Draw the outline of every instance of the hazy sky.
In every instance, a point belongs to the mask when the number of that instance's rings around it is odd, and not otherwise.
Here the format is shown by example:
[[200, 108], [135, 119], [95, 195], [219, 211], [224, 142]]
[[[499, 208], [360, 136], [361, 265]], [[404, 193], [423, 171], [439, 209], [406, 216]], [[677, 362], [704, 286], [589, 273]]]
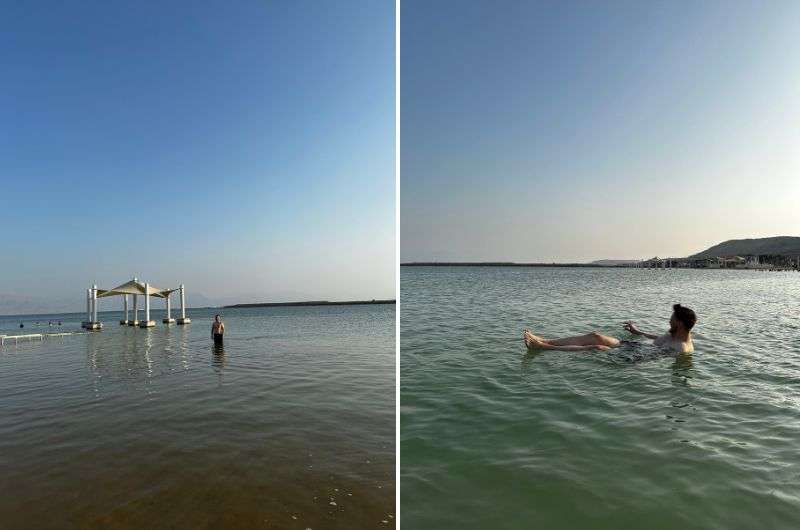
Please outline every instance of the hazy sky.
[[136, 275], [161, 287], [186, 283], [190, 301], [235, 301], [394, 298], [395, 227], [394, 124], [394, 2], [359, 1], [103, 2], [21, 2], [5, 5], [0, 16], [0, 295], [0, 313], [18, 309], [81, 310], [89, 284], [111, 287]]
[[404, 0], [401, 5], [401, 259], [406, 260], [479, 260], [560, 261], [688, 255], [730, 238], [800, 235], [800, 55], [796, 41], [800, 32], [800, 2], [791, 1], [749, 2], [563, 2], [489, 2]]

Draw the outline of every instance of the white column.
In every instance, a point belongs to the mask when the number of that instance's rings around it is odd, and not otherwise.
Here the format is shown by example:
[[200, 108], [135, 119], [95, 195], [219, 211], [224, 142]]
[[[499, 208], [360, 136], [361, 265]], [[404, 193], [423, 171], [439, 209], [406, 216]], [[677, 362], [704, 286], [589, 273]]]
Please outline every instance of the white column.
[[92, 300], [91, 293], [91, 289], [87, 289], [87, 295], [86, 299], [87, 303], [87, 316], [86, 321], [89, 322], [92, 320], [92, 316], [91, 301]]
[[129, 318], [128, 295], [126, 293], [124, 296], [123, 294], [124, 315], [124, 319], [126, 322], [130, 319]]
[[92, 295], [92, 300], [93, 302], [92, 307], [92, 311], [93, 315], [92, 322], [97, 322], [97, 286], [95, 285], [93, 286]]
[[169, 320], [171, 319], [171, 308], [170, 295], [169, 292], [166, 296], [166, 319]]
[[180, 292], [181, 314], [181, 318], [184, 319], [186, 318], [185, 311], [185, 288], [183, 284], [181, 284], [180, 287]]
[[149, 288], [149, 284], [145, 282], [145, 322], [149, 322], [150, 320], [150, 303]]
[[[134, 294], [133, 296], [134, 304], [134, 322], [138, 322], [138, 295]], [[138, 278], [134, 276], [132, 280], [136, 283], [138, 283]]]

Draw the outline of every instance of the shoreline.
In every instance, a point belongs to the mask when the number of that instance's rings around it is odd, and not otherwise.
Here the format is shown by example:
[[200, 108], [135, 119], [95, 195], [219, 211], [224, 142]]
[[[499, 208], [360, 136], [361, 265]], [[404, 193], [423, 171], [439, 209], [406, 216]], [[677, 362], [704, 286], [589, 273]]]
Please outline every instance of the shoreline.
[[390, 300], [385, 300], [348, 301], [313, 301], [291, 302], [284, 302], [246, 303], [226, 305], [221, 308], [242, 308], [265, 307], [291, 307], [314, 306], [327, 306], [350, 305], [383, 305], [396, 304], [396, 300]]
[[770, 272], [783, 271], [796, 271], [800, 270], [796, 268], [775, 266], [767, 267], [676, 267], [638, 267], [620, 264], [608, 265], [589, 263], [528, 263], [506, 262], [409, 262], [400, 264], [401, 267], [489, 267], [554, 268], [610, 268], [667, 270], [676, 269], [709, 270], [768, 271]]
[[[396, 304], [396, 300], [392, 299], [385, 299], [379, 300], [354, 301], [312, 301], [290, 302], [260, 303], [248, 303], [218, 306], [187, 307], [186, 310], [196, 310], [234, 308], [265, 307], [329, 306], [344, 305], [385, 305]], [[21, 318], [25, 321], [33, 320], [33, 317], [42, 317], [40, 320], [48, 320], [44, 317], [53, 317], [56, 321], [58, 317], [73, 316], [85, 317], [85, 311], [71, 311], [73, 312], [55, 313], [33, 313], [11, 314], [0, 314], [0, 319], [16, 320]], [[120, 310], [101, 310], [97, 314], [114, 313], [120, 313]], [[165, 313], [165, 309], [161, 308], [154, 308], [150, 311], [160, 314]]]
[[433, 267], [450, 266], [485, 267], [580, 267], [603, 268], [624, 267], [620, 265], [604, 265], [588, 263], [528, 263], [506, 262], [410, 262], [406, 263], [401, 263], [400, 266], [412, 267], [423, 266]]

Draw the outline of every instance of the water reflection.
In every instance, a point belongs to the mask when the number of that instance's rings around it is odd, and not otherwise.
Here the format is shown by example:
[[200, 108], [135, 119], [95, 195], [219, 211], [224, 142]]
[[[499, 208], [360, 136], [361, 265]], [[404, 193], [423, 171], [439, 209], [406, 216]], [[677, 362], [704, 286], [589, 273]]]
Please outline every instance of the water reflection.
[[118, 330], [88, 334], [86, 342], [86, 353], [87, 363], [92, 375], [95, 394], [100, 396], [102, 379], [137, 381], [145, 384], [149, 393], [154, 379], [162, 375], [179, 370], [185, 371], [189, 369], [189, 339], [187, 330], [173, 331], [166, 327], [162, 328], [139, 329], [131, 327], [123, 326]]
[[527, 348], [521, 360], [521, 368], [524, 373], [531, 369], [534, 362], [543, 352], [543, 350], [527, 350]]
[[224, 345], [222, 344], [213, 344], [212, 347], [212, 366], [218, 376], [218, 384], [221, 385], [223, 381], [222, 380], [226, 359]]
[[187, 326], [183, 325], [177, 327], [179, 328], [178, 344], [177, 346], [180, 353], [181, 362], [183, 369], [188, 371], [189, 367], [188, 349], [188, 331]]
[[151, 355], [151, 350], [153, 346], [153, 339], [149, 328], [146, 328], [141, 331], [144, 331], [144, 357], [146, 364], [146, 380], [148, 387], [148, 395], [150, 392], [150, 385], [153, 374], [153, 361]]
[[[589, 352], [597, 356], [604, 355], [604, 359], [614, 364], [633, 364], [642, 362], [659, 360], [675, 354], [651, 348], [646, 349], [640, 347], [631, 349], [613, 349], [606, 352]], [[679, 382], [688, 386], [688, 379], [692, 378], [691, 371], [693, 364], [691, 353], [681, 353], [676, 355], [674, 363], [670, 366], [673, 374], [673, 382]], [[526, 350], [521, 359], [521, 367], [524, 372], [530, 369], [534, 361], [544, 353], [555, 355], [565, 352], [554, 352], [543, 350]], [[577, 352], [584, 354], [588, 352]]]
[[100, 381], [102, 377], [100, 370], [100, 365], [102, 361], [100, 357], [101, 352], [95, 339], [94, 334], [89, 334], [87, 338], [87, 357], [91, 371], [93, 375], [92, 380], [93, 391], [95, 398], [101, 397], [101, 392]]
[[691, 353], [685, 354], [678, 354], [675, 359], [674, 363], [671, 365], [672, 373], [672, 384], [678, 386], [689, 386], [689, 380], [693, 377], [691, 372], [693, 365], [693, 357]]

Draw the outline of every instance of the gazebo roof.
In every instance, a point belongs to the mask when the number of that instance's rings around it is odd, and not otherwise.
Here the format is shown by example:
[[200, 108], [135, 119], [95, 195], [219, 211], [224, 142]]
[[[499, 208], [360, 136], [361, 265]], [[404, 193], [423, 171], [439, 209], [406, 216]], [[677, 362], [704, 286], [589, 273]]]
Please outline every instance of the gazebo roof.
[[111, 296], [133, 294], [134, 295], [147, 295], [156, 297], [165, 298], [172, 292], [179, 289], [162, 289], [149, 285], [147, 289], [145, 289], [145, 284], [134, 280], [132, 280], [111, 289], [97, 289], [97, 296], [98, 298]]

